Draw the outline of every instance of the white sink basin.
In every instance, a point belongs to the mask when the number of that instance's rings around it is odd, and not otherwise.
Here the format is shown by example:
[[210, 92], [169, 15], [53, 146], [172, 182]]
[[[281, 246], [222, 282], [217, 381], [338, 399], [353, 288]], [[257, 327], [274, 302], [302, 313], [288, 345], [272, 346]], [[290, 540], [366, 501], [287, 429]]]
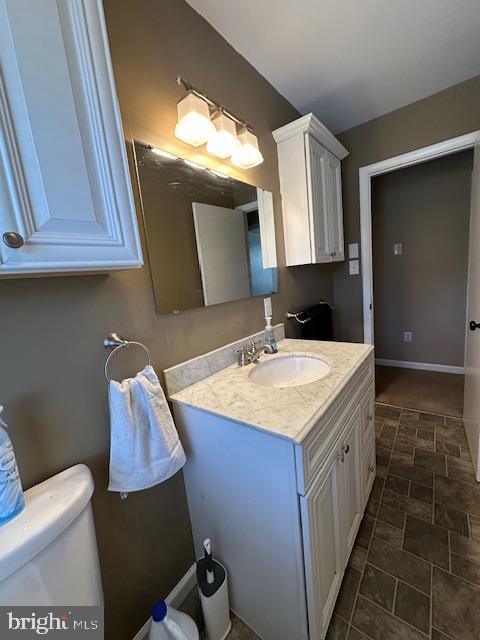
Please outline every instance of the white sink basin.
[[305, 385], [324, 378], [330, 372], [330, 365], [322, 359], [307, 355], [293, 354], [263, 360], [258, 362], [253, 365], [249, 373], [249, 380], [260, 385], [280, 388], [285, 387], [291, 387]]

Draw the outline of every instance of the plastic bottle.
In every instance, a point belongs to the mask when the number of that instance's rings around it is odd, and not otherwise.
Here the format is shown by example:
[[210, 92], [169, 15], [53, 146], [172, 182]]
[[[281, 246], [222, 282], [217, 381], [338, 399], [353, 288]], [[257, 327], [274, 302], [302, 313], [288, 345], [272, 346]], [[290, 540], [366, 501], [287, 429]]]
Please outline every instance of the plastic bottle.
[[21, 512], [25, 508], [25, 503], [22, 486], [11, 441], [6, 430], [7, 425], [1, 418], [1, 414], [4, 406], [0, 406], [0, 526], [13, 518]]
[[148, 640], [199, 640], [199, 635], [197, 627], [192, 618], [186, 614], [168, 606], [164, 601], [159, 601], [152, 607], [152, 620]]
[[265, 317], [266, 323], [265, 329], [264, 340], [265, 345], [269, 345], [273, 353], [277, 353], [278, 349], [276, 341], [274, 335], [272, 324], [272, 317], [270, 316]]

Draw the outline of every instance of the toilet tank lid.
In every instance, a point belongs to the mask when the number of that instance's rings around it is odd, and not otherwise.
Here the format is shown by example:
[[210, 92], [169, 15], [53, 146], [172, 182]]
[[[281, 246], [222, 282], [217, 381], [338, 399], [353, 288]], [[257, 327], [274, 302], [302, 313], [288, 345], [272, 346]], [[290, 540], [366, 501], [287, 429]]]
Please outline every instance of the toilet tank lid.
[[0, 527], [0, 582], [34, 557], [66, 529], [81, 512], [90, 501], [94, 488], [92, 475], [88, 467], [82, 464], [78, 464], [25, 491], [25, 508], [22, 513]]

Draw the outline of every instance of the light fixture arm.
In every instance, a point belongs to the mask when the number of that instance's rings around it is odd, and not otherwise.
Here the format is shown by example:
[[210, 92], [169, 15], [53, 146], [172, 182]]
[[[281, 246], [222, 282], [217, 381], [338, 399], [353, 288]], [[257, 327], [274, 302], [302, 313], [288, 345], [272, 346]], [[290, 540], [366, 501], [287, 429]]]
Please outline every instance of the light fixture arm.
[[245, 130], [253, 132], [253, 128], [248, 123], [234, 115], [234, 114], [218, 103], [210, 97], [197, 89], [180, 75], [178, 75], [176, 79], [176, 83], [187, 91], [204, 100], [212, 110], [212, 112], [221, 112], [240, 126]]

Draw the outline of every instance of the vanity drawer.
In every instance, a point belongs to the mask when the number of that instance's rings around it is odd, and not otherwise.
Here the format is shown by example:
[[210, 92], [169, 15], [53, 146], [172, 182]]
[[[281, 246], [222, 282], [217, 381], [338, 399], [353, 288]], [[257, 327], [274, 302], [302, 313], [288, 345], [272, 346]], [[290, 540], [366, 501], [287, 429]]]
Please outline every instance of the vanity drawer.
[[366, 389], [373, 389], [374, 369], [373, 352], [348, 382], [345, 388], [340, 393], [340, 399], [337, 399], [312, 429], [302, 444], [295, 446], [297, 482], [297, 487], [299, 495], [305, 495], [306, 491], [327, 458], [330, 452], [335, 445], [347, 421], [353, 412], [359, 409], [363, 399], [367, 397]]

